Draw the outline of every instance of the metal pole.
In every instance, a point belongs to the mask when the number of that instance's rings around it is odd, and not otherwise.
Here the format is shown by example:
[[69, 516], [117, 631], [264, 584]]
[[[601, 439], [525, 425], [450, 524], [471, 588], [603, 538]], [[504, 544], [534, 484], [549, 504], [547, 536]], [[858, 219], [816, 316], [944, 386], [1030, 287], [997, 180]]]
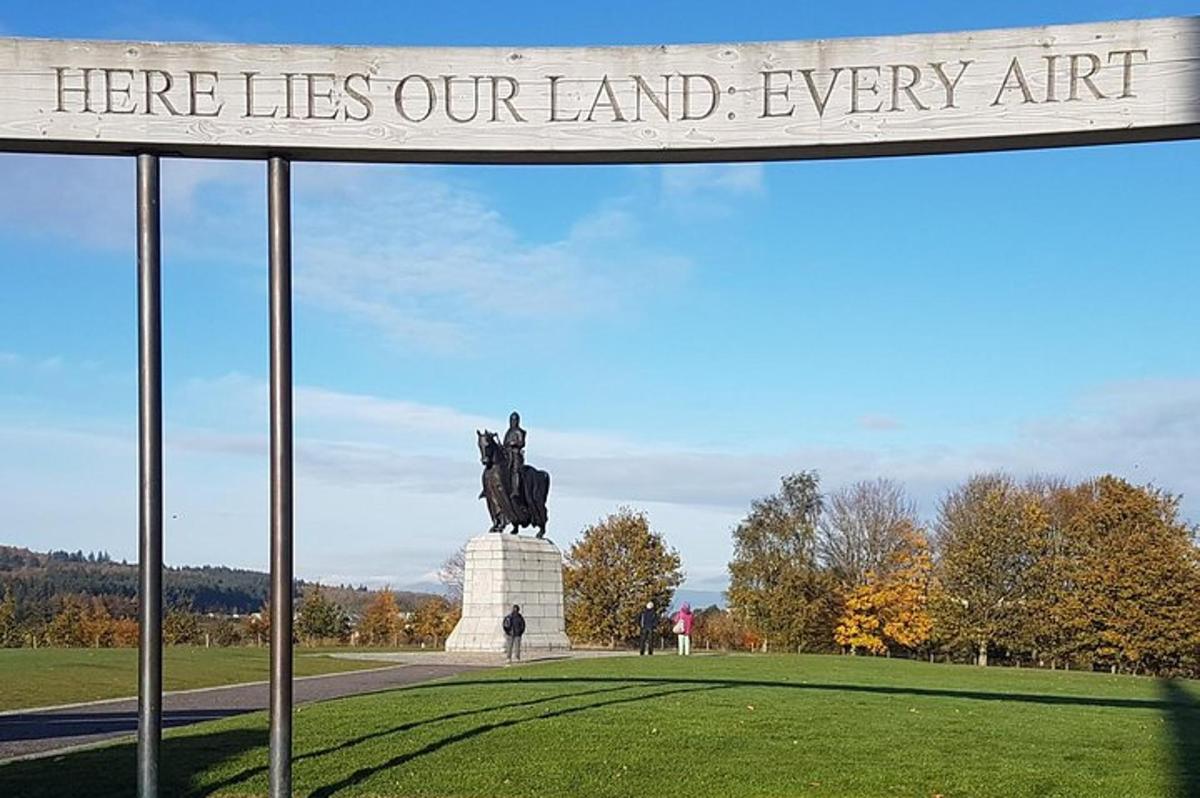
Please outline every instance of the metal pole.
[[293, 688], [292, 597], [293, 573], [293, 427], [291, 253], [291, 193], [289, 160], [272, 156], [268, 163], [269, 286], [270, 346], [270, 413], [271, 641], [269, 784], [271, 798], [290, 798]]
[[161, 328], [160, 193], [159, 157], [152, 155], [137, 155], [137, 242], [139, 401], [139, 680], [138, 707], [138, 795], [142, 798], [157, 798], [162, 718], [162, 539], [163, 515]]

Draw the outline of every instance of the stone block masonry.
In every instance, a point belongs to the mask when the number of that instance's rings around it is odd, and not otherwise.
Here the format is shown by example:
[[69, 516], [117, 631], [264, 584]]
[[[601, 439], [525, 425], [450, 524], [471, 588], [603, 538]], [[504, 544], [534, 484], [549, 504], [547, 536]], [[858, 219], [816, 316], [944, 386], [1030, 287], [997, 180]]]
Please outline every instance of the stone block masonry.
[[502, 652], [506, 644], [501, 621], [515, 603], [519, 605], [527, 623], [522, 642], [523, 651], [535, 654], [570, 650], [570, 642], [565, 633], [563, 607], [562, 554], [550, 540], [506, 534], [486, 534], [471, 539], [466, 546], [462, 617], [445, 643], [447, 652]]

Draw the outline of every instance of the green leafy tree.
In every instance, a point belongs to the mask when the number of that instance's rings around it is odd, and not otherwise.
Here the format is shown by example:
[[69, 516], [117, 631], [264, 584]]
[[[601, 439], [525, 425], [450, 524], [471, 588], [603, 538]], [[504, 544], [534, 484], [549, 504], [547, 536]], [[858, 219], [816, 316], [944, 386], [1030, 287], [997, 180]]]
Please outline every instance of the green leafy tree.
[[1065, 480], [1038, 476], [1026, 482], [1023, 489], [1042, 506], [1045, 520], [1035, 558], [1030, 565], [1022, 627], [1011, 644], [1025, 650], [1034, 664], [1047, 665], [1053, 669], [1073, 658], [1078, 647], [1071, 617], [1075, 612], [1076, 572], [1077, 560], [1081, 553], [1080, 542], [1070, 523], [1087, 499]]
[[349, 633], [349, 619], [341, 607], [327, 598], [318, 584], [309, 590], [300, 603], [296, 623], [296, 633], [310, 644], [318, 643], [323, 640], [340, 640]]
[[823, 506], [816, 472], [801, 472], [784, 477], [778, 493], [753, 502], [750, 513], [733, 531], [734, 557], [729, 566], [731, 579], [728, 597], [732, 608], [762, 640], [764, 649], [774, 646], [790, 650], [823, 650], [831, 647], [838, 606], [836, 582], [832, 575], [820, 568], [816, 560], [817, 523]]
[[569, 549], [564, 570], [565, 618], [568, 635], [575, 641], [603, 642], [615, 647], [618, 642], [634, 639], [638, 633], [638, 615], [648, 601], [661, 610], [669, 606], [675, 590], [683, 579], [680, 556], [668, 546], [662, 535], [652, 531], [645, 513], [628, 508], [622, 508], [583, 531], [582, 537]]
[[940, 639], [954, 647], [972, 649], [977, 664], [987, 666], [992, 648], [1018, 649], [1029, 644], [1029, 629], [1042, 576], [1039, 566], [1045, 561], [1049, 522], [1043, 503], [1004, 474], [988, 474], [971, 477], [966, 483], [951, 491], [941, 503], [937, 525], [939, 553], [938, 589], [931, 604]]

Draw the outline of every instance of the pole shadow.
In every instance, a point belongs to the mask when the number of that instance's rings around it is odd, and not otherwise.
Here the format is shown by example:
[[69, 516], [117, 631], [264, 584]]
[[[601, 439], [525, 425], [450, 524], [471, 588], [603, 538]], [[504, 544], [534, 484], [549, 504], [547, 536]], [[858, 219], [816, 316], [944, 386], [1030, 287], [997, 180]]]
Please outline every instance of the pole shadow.
[[[126, 798], [137, 794], [136, 742], [126, 742], [48, 759], [23, 760], [0, 766], [0, 795], [24, 798], [59, 798], [85, 795], [89, 798]], [[164, 738], [161, 745], [159, 775], [159, 794], [163, 796], [186, 796], [198, 794], [195, 776], [253, 749], [261, 749], [266, 757], [267, 730], [236, 729], [208, 734]]]
[[[478, 715], [501, 710], [527, 708], [550, 702], [609, 693], [636, 688], [641, 685], [627, 684], [614, 687], [563, 693], [531, 699], [452, 712], [429, 718], [407, 722], [387, 729], [366, 734], [343, 741], [335, 745], [298, 754], [293, 757], [293, 763], [314, 759], [347, 750], [363, 743], [416, 729], [426, 725]], [[268, 766], [262, 765], [244, 770], [221, 781], [207, 786], [202, 794], [210, 795], [238, 783], [267, 772]]]
[[823, 691], [886, 695], [911, 696], [1072, 706], [1089, 706], [1122, 709], [1145, 709], [1167, 711], [1170, 707], [1170, 700], [1109, 698], [1103, 697], [980, 691], [909, 687], [808, 682], [788, 682], [730, 679], [710, 679], [686, 677], [660, 677], [614, 676], [610, 677], [551, 677], [480, 679], [416, 685], [400, 688], [402, 690], [433, 690], [469, 686], [536, 684], [607, 683], [673, 686], [683, 685], [727, 687], [753, 687], [813, 691]]
[[[137, 732], [138, 716], [135, 710], [116, 712], [93, 712], [79, 711], [43, 712], [4, 716], [0, 717], [0, 750], [4, 750], [2, 743], [35, 740], [53, 740], [101, 735], [117, 735]], [[194, 709], [163, 711], [163, 727], [168, 728], [222, 718], [250, 711], [246, 709]]]
[[1179, 681], [1170, 679], [1160, 682], [1165, 701], [1167, 721], [1171, 738], [1174, 767], [1173, 787], [1176, 795], [1182, 798], [1200, 798], [1200, 698]]
[[722, 685], [688, 686], [676, 689], [662, 690], [603, 701], [596, 701], [581, 705], [552, 710], [530, 717], [516, 718], [479, 725], [430, 743], [415, 751], [397, 756], [377, 765], [360, 769], [338, 781], [319, 787], [310, 794], [312, 798], [330, 798], [340, 791], [357, 785], [378, 773], [398, 767], [419, 758], [436, 752], [451, 745], [500, 729], [509, 728], [542, 720], [572, 715], [598, 708], [656, 699], [677, 694], [723, 689]]

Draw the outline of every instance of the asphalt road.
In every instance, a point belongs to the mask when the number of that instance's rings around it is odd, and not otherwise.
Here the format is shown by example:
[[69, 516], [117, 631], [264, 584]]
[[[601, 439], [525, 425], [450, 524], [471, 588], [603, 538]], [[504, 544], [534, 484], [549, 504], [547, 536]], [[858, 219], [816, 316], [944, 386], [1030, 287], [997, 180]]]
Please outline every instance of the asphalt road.
[[[34, 756], [72, 747], [133, 735], [137, 728], [137, 700], [126, 698], [56, 709], [34, 710], [0, 715], [0, 762], [14, 758]], [[476, 670], [478, 666], [464, 664], [406, 665], [295, 679], [293, 700], [298, 704], [384, 690]], [[266, 682], [165, 694], [163, 702], [163, 728], [175, 727], [268, 708], [269, 693]]]

